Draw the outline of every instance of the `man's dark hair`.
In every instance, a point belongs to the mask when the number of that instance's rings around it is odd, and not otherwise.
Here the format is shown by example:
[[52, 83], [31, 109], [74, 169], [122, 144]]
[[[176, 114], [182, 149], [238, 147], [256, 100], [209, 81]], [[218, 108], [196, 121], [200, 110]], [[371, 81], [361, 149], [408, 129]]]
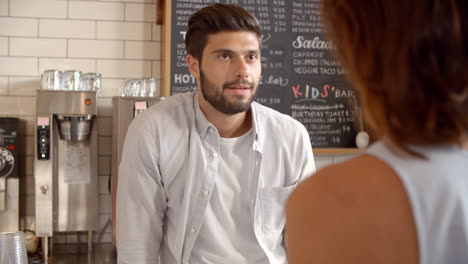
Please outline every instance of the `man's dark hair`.
[[217, 3], [203, 8], [194, 13], [190, 18], [188, 22], [188, 30], [185, 37], [185, 42], [187, 53], [193, 56], [201, 62], [202, 54], [207, 42], [208, 35], [221, 32], [248, 31], [256, 34], [261, 45], [261, 27], [259, 21], [254, 16], [244, 9], [237, 6], [226, 4], [221, 4]]

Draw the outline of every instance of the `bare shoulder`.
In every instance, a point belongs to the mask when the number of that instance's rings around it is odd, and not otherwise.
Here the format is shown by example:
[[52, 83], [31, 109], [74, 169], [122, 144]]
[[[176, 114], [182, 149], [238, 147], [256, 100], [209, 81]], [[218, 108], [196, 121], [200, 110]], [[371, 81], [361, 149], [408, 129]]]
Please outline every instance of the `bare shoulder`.
[[342, 163], [327, 167], [319, 171], [299, 185], [288, 200], [287, 207], [287, 239], [289, 263], [417, 263], [417, 239], [410, 205], [404, 188], [399, 178], [392, 169], [379, 159], [368, 155], [363, 155]]
[[[380, 160], [370, 155], [363, 155], [339, 164], [328, 166], [318, 171], [311, 177], [301, 183], [292, 195], [291, 200], [307, 198], [314, 199], [318, 197], [324, 198], [324, 196], [337, 199], [350, 195], [356, 198], [364, 196], [368, 197], [370, 193], [381, 192], [375, 188], [387, 190], [388, 188], [395, 187], [399, 181], [398, 177], [389, 166]], [[387, 185], [393, 182], [392, 186]]]

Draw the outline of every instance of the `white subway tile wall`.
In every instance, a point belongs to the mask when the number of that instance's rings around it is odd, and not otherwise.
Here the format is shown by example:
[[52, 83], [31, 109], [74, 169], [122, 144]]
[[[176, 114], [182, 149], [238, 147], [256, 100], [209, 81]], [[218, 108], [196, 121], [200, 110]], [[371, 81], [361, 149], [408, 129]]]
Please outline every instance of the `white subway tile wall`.
[[[23, 223], [31, 223], [34, 216], [34, 144], [36, 101], [36, 90], [41, 88], [40, 81], [42, 72], [49, 69], [68, 70], [79, 70], [83, 72], [98, 72], [102, 74], [102, 85], [98, 95], [98, 154], [99, 230], [94, 236], [94, 242], [111, 242], [110, 220], [111, 216], [111, 198], [108, 186], [111, 173], [112, 131], [112, 97], [120, 95], [120, 90], [125, 79], [153, 77], [160, 80], [160, 52], [161, 28], [156, 23], [157, 0], [9, 0], [0, 0], [0, 117], [17, 117], [21, 119], [21, 139], [24, 146], [24, 153], [20, 159], [21, 193], [21, 215]], [[79, 237], [84, 244], [86, 239], [73, 233], [54, 235], [54, 243], [76, 243]]]
[[108, 136], [101, 136], [99, 137], [98, 146], [98, 156], [111, 156], [112, 152], [112, 137]]
[[78, 242], [78, 234], [74, 233], [68, 233], [70, 234], [66, 234], [65, 239], [65, 243], [70, 244], [74, 244]]
[[69, 19], [78, 19], [101, 20], [107, 20], [120, 21], [124, 19], [124, 3], [97, 2], [95, 1], [69, 1], [69, 10], [68, 8], [69, 15]]
[[32, 38], [23, 38], [11, 37], [9, 43], [9, 55], [12, 56], [35, 57], [66, 57], [67, 51], [67, 41], [63, 39]]
[[[157, 78], [159, 79], [161, 75], [161, 69], [160, 71], [161, 64], [156, 62], [153, 62], [153, 77]], [[158, 87], [160, 87], [159, 85]]]
[[38, 76], [38, 59], [31, 57], [0, 57], [0, 76]]
[[35, 198], [34, 194], [30, 195], [24, 195], [20, 198], [22, 198], [20, 201], [20, 215], [21, 213], [24, 215], [34, 215], [35, 205]]
[[24, 138], [25, 148], [25, 152], [24, 152], [26, 156], [32, 156], [34, 155], [35, 147], [34, 142], [35, 144], [35, 137], [32, 135], [26, 135]]
[[53, 243], [58, 244], [64, 244], [68, 243], [66, 241], [66, 235], [62, 234], [64, 235], [58, 235], [54, 236], [53, 241]]
[[[115, 89], [115, 87], [122, 87], [124, 82], [122, 79], [115, 79], [103, 78], [102, 81], [101, 85], [101, 89], [99, 91], [99, 96], [104, 97], [108, 97], [119, 96], [122, 94], [121, 93], [120, 89]], [[159, 61], [155, 62], [153, 62], [159, 65]], [[153, 74], [153, 77], [158, 78], [160, 77], [158, 77]]]
[[125, 59], [131, 59], [154, 60], [160, 60], [161, 58], [160, 53], [161, 55], [160, 48], [160, 43], [151, 41], [144, 41], [146, 42], [138, 41], [125, 41]]
[[0, 16], [8, 16], [9, 8], [9, 0], [0, 0]]
[[82, 39], [96, 39], [96, 21], [82, 20], [44, 19], [39, 20], [39, 37], [51, 38]]
[[98, 194], [101, 195], [109, 194], [110, 193], [109, 191], [108, 184], [109, 180], [109, 176], [99, 176], [98, 179]]
[[20, 186], [20, 192], [27, 195], [34, 195], [35, 193], [35, 188], [34, 184], [35, 184], [33, 176], [27, 176], [22, 179], [22, 183]]
[[2, 116], [31, 116], [35, 114], [36, 108], [35, 110], [36, 103], [35, 98], [31, 97], [7, 96], [0, 96], [0, 112]]
[[68, 56], [76, 58], [90, 58], [113, 59], [123, 59], [124, 55], [124, 42], [115, 40], [68, 40]]
[[130, 40], [151, 40], [152, 28], [152, 23], [126, 22], [117, 22], [97, 21], [97, 39], [112, 39], [123, 40], [121, 39]]
[[111, 78], [145, 78], [151, 76], [152, 69], [152, 65], [151, 61], [135, 60], [97, 60], [97, 71], [101, 73], [104, 76]]
[[98, 106], [98, 110], [97, 111], [99, 116], [106, 116], [111, 117], [112, 115], [112, 98], [104, 98], [102, 97], [97, 99]]
[[17, 96], [35, 96], [36, 94], [36, 90], [41, 88], [40, 81], [40, 77], [36, 76], [37, 77], [15, 77], [11, 76], [13, 77], [9, 77], [9, 86], [8, 93], [11, 97], [12, 95]]
[[[159, 1], [157, 0], [127, 0], [124, 2], [140, 3], [156, 3]], [[99, 0], [99, 1], [116, 2], [122, 2], [122, 0]], [[76, 1], [74, 0], [69, 0], [72, 1]]]
[[8, 38], [6, 37], [0, 37], [0, 56], [4, 56], [8, 55]]
[[97, 123], [98, 127], [98, 135], [101, 136], [107, 136], [111, 137], [112, 135], [112, 117], [98, 117]]
[[[35, 121], [35, 116], [24, 116], [21, 118], [23, 122], [19, 123], [25, 126], [25, 129], [23, 126], [21, 132], [23, 132], [25, 136], [26, 135], [35, 135], [36, 128]], [[33, 175], [32, 171], [33, 171], [31, 166], [31, 173], [27, 175]], [[31, 157], [31, 161], [33, 161], [33, 157]]]
[[33, 169], [34, 163], [34, 157], [32, 156], [26, 156], [25, 160], [24, 158], [22, 162], [22, 163], [24, 167], [24, 173], [26, 177], [30, 177], [34, 178], [34, 173]]
[[83, 72], [96, 72], [96, 59], [73, 59], [63, 58], [59, 59], [55, 58], [39, 58], [39, 72], [40, 74], [46, 70], [50, 69], [65, 70], [79, 70]]
[[25, 18], [7, 17], [0, 17], [0, 36], [9, 36], [9, 37], [13, 36], [34, 37], [38, 37], [38, 19]]
[[99, 229], [105, 233], [110, 233], [111, 231], [111, 226], [110, 222], [111, 214], [102, 214], [100, 215], [99, 224]]
[[152, 24], [152, 40], [155, 41], [161, 41], [161, 27], [160, 25]]
[[0, 96], [4, 96], [7, 95], [8, 91], [8, 77], [0, 77]]
[[156, 21], [156, 12], [152, 12], [152, 10], [156, 10], [156, 5], [152, 4], [125, 4], [125, 21], [132, 21], [147, 22], [151, 22]]
[[13, 1], [9, 1], [10, 5], [10, 16], [17, 17], [23, 17], [52, 18], [67, 18], [67, 1], [59, 0], [43, 0], [39, 1], [23, 0], [15, 0]]
[[98, 158], [98, 174], [100, 175], [104, 175], [106, 176], [111, 174], [111, 157], [107, 156], [101, 156], [99, 157]]
[[112, 200], [110, 195], [104, 194], [106, 195], [99, 194], [98, 198], [98, 202], [101, 214], [102, 213], [112, 213]]

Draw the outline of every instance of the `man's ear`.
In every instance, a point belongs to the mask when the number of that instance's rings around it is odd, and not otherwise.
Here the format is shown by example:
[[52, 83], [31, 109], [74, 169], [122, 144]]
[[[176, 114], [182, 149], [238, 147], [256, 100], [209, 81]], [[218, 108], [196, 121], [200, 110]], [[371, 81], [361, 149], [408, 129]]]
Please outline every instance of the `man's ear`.
[[197, 79], [198, 80], [200, 76], [200, 71], [199, 62], [196, 58], [189, 54], [186, 58], [186, 62], [191, 75]]

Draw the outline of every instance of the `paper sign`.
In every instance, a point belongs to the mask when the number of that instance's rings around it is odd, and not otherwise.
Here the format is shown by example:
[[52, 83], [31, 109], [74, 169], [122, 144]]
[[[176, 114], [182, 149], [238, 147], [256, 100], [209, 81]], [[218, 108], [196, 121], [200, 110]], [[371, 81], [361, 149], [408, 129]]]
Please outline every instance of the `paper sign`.
[[135, 102], [135, 110], [146, 110], [147, 108], [147, 102], [145, 101], [141, 101], [143, 102]]
[[40, 126], [49, 126], [49, 117], [37, 117], [37, 125]]

